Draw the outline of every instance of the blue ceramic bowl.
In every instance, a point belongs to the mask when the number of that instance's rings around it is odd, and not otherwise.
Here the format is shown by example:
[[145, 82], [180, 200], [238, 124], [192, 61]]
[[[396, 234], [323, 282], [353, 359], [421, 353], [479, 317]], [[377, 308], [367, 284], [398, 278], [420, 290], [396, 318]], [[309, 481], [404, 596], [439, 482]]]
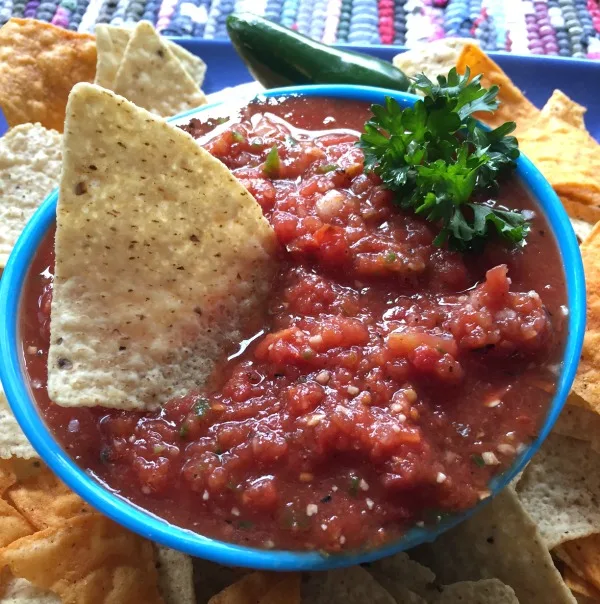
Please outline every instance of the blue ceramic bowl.
[[[397, 541], [377, 550], [325, 557], [316, 552], [269, 551], [235, 545], [207, 538], [172, 525], [113, 494], [78, 467], [56, 442], [40, 415], [30, 391], [24, 367], [19, 337], [18, 320], [21, 294], [30, 264], [42, 239], [55, 220], [57, 192], [53, 192], [44, 202], [26, 226], [9, 259], [0, 286], [0, 376], [13, 412], [26, 435], [42, 458], [66, 484], [97, 509], [124, 526], [152, 540], [195, 556], [224, 564], [274, 570], [308, 570], [329, 569], [371, 561], [435, 539], [438, 535], [467, 518], [476, 508], [445, 520], [436, 526], [412, 529]], [[550, 185], [528, 159], [520, 156], [516, 172], [547, 218], [560, 250], [565, 276], [569, 307], [568, 334], [558, 387], [543, 426], [536, 441], [517, 458], [510, 468], [491, 482], [490, 489], [495, 494], [504, 488], [526, 464], [549, 433], [563, 406], [573, 381], [581, 350], [585, 324], [585, 289], [583, 268], [577, 241], [564, 209]], [[404, 107], [416, 102], [412, 95], [360, 86], [304, 86], [267, 91], [266, 96], [299, 95], [343, 98], [352, 100], [382, 103], [386, 95], [393, 96]], [[174, 118], [179, 123], [197, 114], [218, 110], [218, 105], [209, 105]], [[558, 271], [561, 267], [546, 267]]]

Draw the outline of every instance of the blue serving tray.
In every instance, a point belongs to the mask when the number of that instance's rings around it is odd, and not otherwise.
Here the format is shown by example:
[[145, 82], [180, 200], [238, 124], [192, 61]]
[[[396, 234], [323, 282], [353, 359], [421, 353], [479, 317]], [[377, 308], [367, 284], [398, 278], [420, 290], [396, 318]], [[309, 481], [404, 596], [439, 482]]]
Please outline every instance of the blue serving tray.
[[[521, 56], [504, 53], [489, 53], [493, 57], [515, 83], [535, 105], [541, 108], [556, 88], [560, 88], [571, 98], [589, 109], [585, 118], [587, 129], [600, 142], [600, 61], [540, 56]], [[204, 89], [205, 93], [212, 93], [227, 87], [249, 82], [252, 78], [242, 61], [238, 56], [228, 40], [199, 40], [187, 38], [174, 38], [175, 41], [204, 60], [208, 66]], [[347, 46], [340, 47], [373, 55], [389, 61], [403, 48], [388, 46], [374, 45], [365, 47]], [[6, 131], [6, 124], [0, 112], [0, 135]]]
[[[541, 108], [551, 95], [555, 88], [559, 88], [574, 100], [588, 108], [585, 118], [587, 129], [600, 142], [600, 61], [540, 56], [521, 56], [504, 53], [490, 53], [494, 60], [505, 70], [508, 75], [535, 105]], [[252, 77], [230, 43], [226, 41], [197, 40], [181, 38], [173, 38], [176, 42], [203, 59], [207, 64], [207, 72], [204, 88], [205, 94], [215, 92], [223, 88], [251, 81]], [[362, 47], [354, 46], [339, 46], [347, 49], [373, 55], [388, 61], [404, 49], [392, 46], [375, 45]]]

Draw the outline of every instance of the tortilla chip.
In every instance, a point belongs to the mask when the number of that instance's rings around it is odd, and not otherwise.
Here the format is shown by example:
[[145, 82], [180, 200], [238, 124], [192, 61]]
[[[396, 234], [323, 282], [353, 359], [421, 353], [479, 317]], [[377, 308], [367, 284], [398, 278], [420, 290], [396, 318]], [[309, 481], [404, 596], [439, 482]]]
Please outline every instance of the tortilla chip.
[[12, 486], [16, 483], [17, 479], [16, 473], [13, 467], [12, 459], [0, 459], [0, 497], [4, 497], [6, 491]]
[[469, 581], [459, 582], [443, 587], [441, 593], [430, 601], [434, 604], [520, 604], [513, 589], [496, 579], [488, 579], [480, 581]]
[[39, 530], [62, 525], [65, 520], [84, 514], [92, 512], [92, 508], [58, 479], [48, 468], [44, 468], [40, 473], [22, 481], [10, 489], [7, 494], [9, 500], [34, 527]]
[[587, 408], [585, 401], [572, 392], [567, 399], [567, 403], [563, 409], [553, 429], [555, 433], [584, 441], [589, 442], [593, 451], [600, 452], [600, 416]]
[[[280, 573], [255, 572], [246, 575], [236, 582], [229, 586], [209, 600], [209, 604], [258, 604], [280, 583], [294, 576]], [[290, 593], [291, 602], [299, 599], [294, 593]], [[297, 586], [299, 596], [299, 582], [295, 583], [292, 579], [292, 583]], [[286, 583], [283, 589], [287, 589], [288, 584]], [[279, 601], [287, 603], [288, 599]]]
[[206, 104], [206, 99], [203, 93], [181, 64], [167, 45], [148, 22], [140, 22], [133, 31], [115, 79], [114, 91], [137, 105], [161, 116], [167, 117]]
[[581, 251], [583, 260], [587, 292], [587, 322], [581, 358], [576, 377], [573, 386], [573, 391], [580, 396], [586, 407], [596, 413], [600, 413], [600, 222], [597, 223], [589, 237], [581, 244]]
[[134, 409], [150, 408], [200, 387], [209, 375], [215, 359], [241, 337], [240, 328], [248, 317], [260, 309], [269, 290], [274, 268], [274, 235], [259, 206], [225, 166], [203, 149], [186, 133], [102, 88], [84, 84], [75, 88], [69, 102], [64, 162], [57, 215], [55, 276], [51, 320], [48, 392], [53, 401], [64, 406], [101, 406]]
[[589, 443], [557, 434], [550, 434], [536, 455], [527, 467], [521, 480], [517, 486], [517, 492], [524, 506], [538, 526], [545, 543], [549, 550], [567, 541], [584, 537], [600, 531], [600, 508], [597, 503], [600, 499], [600, 455], [592, 450]]
[[300, 590], [301, 576], [298, 572], [287, 576], [269, 589], [265, 595], [261, 597], [258, 604], [300, 604]]
[[519, 147], [545, 176], [560, 196], [564, 195], [575, 201], [592, 204], [600, 190], [600, 146], [587, 132], [576, 129], [565, 122], [552, 116], [541, 114], [518, 134]]
[[194, 592], [193, 569], [192, 561], [190, 557], [183, 553], [157, 544], [156, 549], [156, 558], [158, 575], [159, 589], [165, 604], [196, 604], [196, 600]]
[[15, 127], [0, 139], [0, 225], [0, 268], [4, 267], [15, 243], [25, 225], [42, 201], [58, 184], [61, 166], [61, 135], [53, 130], [49, 130], [38, 124], [23, 124]]
[[593, 585], [580, 576], [573, 570], [569, 566], [565, 566], [563, 573], [563, 577], [566, 584], [572, 592], [595, 600], [600, 602], [600, 590], [596, 589]]
[[541, 111], [543, 115], [549, 115], [557, 118], [580, 130], [586, 130], [584, 120], [584, 116], [587, 110], [587, 108], [570, 99], [567, 95], [560, 90], [556, 89]]
[[15, 457], [28, 459], [33, 458], [38, 458], [37, 454], [21, 430], [9, 406], [0, 383], [0, 459], [7, 459]]
[[210, 598], [217, 594], [252, 571], [239, 567], [230, 567], [221, 565], [205, 560], [194, 558], [192, 562], [194, 570], [195, 593], [198, 602], [208, 602]]
[[[558, 183], [556, 186], [556, 191], [562, 198], [563, 196], [583, 204], [594, 207], [596, 211], [600, 211], [600, 192], [595, 188], [590, 188], [585, 181], [582, 183]], [[591, 145], [596, 145], [596, 143], [592, 141]]]
[[600, 221], [600, 208], [593, 205], [590, 205], [577, 199], [574, 199], [564, 194], [559, 196], [564, 207], [570, 217], [586, 222], [593, 227], [596, 223]]
[[570, 218], [571, 223], [580, 243], [589, 237], [595, 224], [600, 221], [600, 207], [584, 204], [579, 201], [571, 199], [564, 195], [560, 195], [561, 201]]
[[68, 96], [72, 87], [79, 82], [93, 82], [96, 63], [96, 49], [94, 36], [74, 32], [35, 20], [11, 18], [0, 30], [0, 105], [10, 127], [24, 123], [41, 123], [44, 127], [62, 132]]
[[530, 123], [538, 117], [539, 111], [511, 81], [499, 66], [478, 46], [474, 44], [466, 44], [463, 48], [456, 64], [457, 70], [461, 74], [466, 72], [466, 67], [470, 68], [471, 77], [482, 75], [481, 85], [487, 89], [493, 85], [499, 86], [498, 100], [501, 104], [493, 114], [487, 113], [476, 114], [476, 118], [493, 127], [497, 127], [508, 121], [514, 121], [517, 125], [517, 135]]
[[598, 601], [588, 597], [575, 593], [574, 594], [575, 602], [578, 604], [596, 604], [599, 602]]
[[593, 229], [593, 224], [577, 218], [569, 218], [573, 229], [579, 242], [580, 243], [586, 239], [591, 233]]
[[370, 573], [359, 566], [356, 566], [324, 572], [315, 572], [304, 574], [301, 589], [301, 601], [312, 604], [366, 604], [396, 604], [396, 600], [392, 596]]
[[538, 532], [535, 524], [525, 511], [511, 488], [506, 488], [476, 514], [441, 536], [433, 543], [420, 546], [410, 551], [411, 557], [430, 568], [442, 583], [449, 584], [459, 581], [473, 581], [496, 578], [512, 588], [520, 602], [530, 604], [555, 604], [572, 603], [573, 599], [553, 563], [549, 553]]
[[9, 544], [24, 536], [29, 535], [33, 532], [33, 528], [22, 515], [7, 502], [0, 498], [0, 548]]
[[431, 595], [436, 576], [432, 571], [413, 560], [405, 553], [401, 553], [378, 560], [368, 565], [367, 569], [384, 588], [399, 602], [408, 602], [415, 601], [414, 594], [426, 599]]
[[130, 37], [130, 30], [122, 27], [111, 26], [107, 24], [98, 24], [95, 28], [96, 41], [97, 47], [97, 57], [96, 74], [94, 83], [105, 88], [113, 89], [119, 67]]
[[158, 589], [158, 580], [152, 544], [128, 531], [99, 514], [88, 514], [68, 520], [60, 527], [53, 527], [22, 538], [0, 551], [0, 563], [8, 566], [13, 576], [26, 579], [41, 590], [48, 590], [60, 596], [64, 604], [96, 604], [138, 602], [146, 604], [162, 604]]
[[561, 550], [569, 561], [569, 566], [573, 569], [577, 569], [579, 575], [594, 586], [596, 590], [600, 590], [600, 534], [594, 534], [587, 537], [563, 543], [560, 547]]
[[393, 65], [412, 78], [418, 74], [423, 73], [435, 83], [437, 75], [445, 75], [456, 65], [462, 50], [466, 44], [478, 44], [475, 40], [467, 38], [446, 38], [421, 44], [397, 55], [393, 59]]
[[204, 61], [181, 46], [174, 42], [168, 40], [167, 44], [170, 49], [186, 71], [197, 85], [201, 87], [204, 81], [207, 67]]
[[10, 577], [5, 587], [4, 593], [0, 599], [0, 604], [61, 604], [60, 598], [56, 595], [46, 590], [41, 590], [25, 579]]
[[[95, 83], [109, 89], [114, 89], [116, 75], [131, 35], [131, 30], [125, 27], [103, 24], [98, 24], [95, 29], [98, 55]], [[165, 42], [186, 71], [198, 86], [202, 86], [206, 70], [206, 64], [199, 58], [172, 41]]]

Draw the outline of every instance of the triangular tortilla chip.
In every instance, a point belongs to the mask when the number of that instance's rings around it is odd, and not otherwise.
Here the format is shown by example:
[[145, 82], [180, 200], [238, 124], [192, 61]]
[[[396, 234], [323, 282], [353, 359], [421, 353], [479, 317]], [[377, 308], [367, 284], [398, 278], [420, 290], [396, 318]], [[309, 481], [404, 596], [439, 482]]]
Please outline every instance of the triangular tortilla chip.
[[91, 507], [56, 477], [49, 469], [44, 467], [40, 472], [28, 478], [20, 480], [18, 484], [9, 489], [7, 497], [15, 508], [37, 529], [41, 530], [54, 526], [60, 526], [65, 520], [94, 511]]
[[0, 383], [0, 458], [7, 459], [14, 457], [29, 459], [38, 457], [36, 452], [26, 438], [10, 409], [3, 390]]
[[536, 166], [544, 175], [559, 195], [566, 194], [570, 199], [592, 204], [596, 195], [600, 194], [600, 146], [587, 132], [579, 130], [554, 116], [541, 114], [527, 126], [518, 136], [520, 149]]
[[456, 65], [462, 50], [466, 44], [478, 44], [473, 39], [459, 38], [445, 38], [431, 42], [423, 43], [397, 55], [393, 59], [393, 64], [407, 75], [413, 77], [422, 72], [435, 83], [437, 75], [445, 75]]
[[469, 581], [459, 582], [443, 587], [441, 592], [438, 596], [431, 599], [432, 604], [520, 604], [513, 589], [496, 579], [488, 579], [479, 581]]
[[94, 83], [98, 85], [112, 90], [115, 84], [116, 76], [130, 38], [130, 30], [122, 27], [111, 26], [107, 24], [98, 24], [95, 28], [97, 51], [97, 58], [96, 75]]
[[351, 567], [323, 572], [315, 572], [304, 575], [301, 590], [302, 602], [313, 604], [362, 604], [366, 603], [373, 604], [396, 604], [395, 598], [367, 571], [359, 566]]
[[[300, 588], [299, 575], [291, 573], [253, 572], [246, 575], [211, 598], [207, 604], [260, 604], [264, 602], [268, 604], [299, 604]], [[284, 594], [285, 598], [272, 599]]]
[[574, 571], [571, 567], [565, 566], [563, 573], [563, 576], [566, 584], [572, 592], [586, 597], [598, 602], [600, 601], [600, 591]]
[[158, 590], [158, 579], [155, 566], [153, 544], [130, 532], [99, 514], [88, 514], [67, 520], [61, 527], [53, 527], [19, 539], [0, 551], [0, 564], [8, 566], [13, 577], [24, 578], [40, 589], [50, 591], [60, 596], [63, 602], [74, 604], [80, 602], [99, 604], [108, 602], [125, 603], [164, 604]]
[[7, 502], [3, 499], [0, 499], [0, 548], [4, 547], [24, 536], [29, 535], [34, 532], [33, 528], [21, 514]]
[[[557, 183], [555, 189], [561, 198], [564, 196], [580, 203], [588, 205], [598, 211], [600, 208], [600, 192], [595, 185], [589, 186], [589, 181], [584, 180], [581, 182], [575, 182]], [[591, 146], [591, 149], [597, 149], [600, 153], [600, 148], [594, 140], [588, 137], [588, 142]]]
[[556, 89], [541, 111], [543, 115], [549, 115], [557, 118], [580, 130], [586, 130], [584, 120], [584, 116], [587, 110], [587, 108], [570, 99], [565, 93], [560, 90]]
[[160, 545], [156, 545], [156, 556], [159, 586], [159, 589], [165, 604], [196, 604], [196, 599], [194, 591], [193, 570], [192, 559], [184, 553]]
[[288, 573], [265, 593], [257, 604], [301, 604], [300, 591], [301, 575], [298, 573]]
[[482, 75], [482, 86], [488, 88], [494, 85], [499, 86], [498, 100], [501, 106], [493, 113], [484, 113], [475, 115], [481, 120], [492, 127], [496, 127], [508, 121], [516, 122], [518, 134], [533, 120], [539, 115], [539, 111], [512, 82], [500, 67], [478, 46], [474, 44], [466, 44], [462, 50], [456, 65], [458, 73], [464, 73], [469, 66], [471, 77]]
[[8, 577], [4, 590], [0, 598], [0, 604], [61, 604], [61, 600], [57, 595], [45, 590], [39, 589], [30, 582], [25, 579]]
[[368, 570], [397, 601], [410, 602], [415, 594], [426, 599], [431, 593], [436, 578], [432, 571], [413, 560], [405, 553], [401, 553], [378, 560], [368, 566]]
[[[97, 44], [98, 57], [95, 84], [113, 90], [117, 73], [131, 35], [131, 29], [124, 27], [105, 24], [98, 24], [95, 29]], [[199, 58], [172, 41], [167, 41], [167, 45], [187, 72], [198, 86], [202, 86], [206, 70], [206, 64]]]
[[96, 65], [96, 48], [94, 36], [74, 32], [32, 19], [11, 18], [0, 30], [0, 106], [10, 127], [23, 123], [40, 123], [45, 127], [62, 133], [68, 96], [72, 87], [79, 82], [93, 82]]
[[496, 578], [512, 588], [520, 603], [535, 604], [573, 604], [573, 598], [553, 564], [551, 557], [538, 532], [535, 524], [525, 511], [512, 489], [508, 486], [487, 505], [473, 516], [439, 537], [434, 543], [422, 545], [411, 551], [410, 555], [435, 573], [438, 581], [447, 584], [468, 580], [473, 581]]
[[600, 452], [600, 415], [588, 409], [585, 401], [575, 394], [571, 393], [553, 429], [554, 433], [589, 442], [593, 451]]
[[547, 439], [527, 467], [517, 486], [518, 495], [525, 508], [536, 523], [547, 547], [552, 549], [564, 542], [583, 537], [600, 532], [600, 509], [598, 505], [600, 498], [600, 455], [592, 450], [588, 442], [552, 433]]
[[166, 117], [206, 104], [206, 97], [167, 45], [148, 22], [141, 22], [136, 27], [131, 36], [115, 79], [114, 91], [141, 107], [159, 115]]
[[54, 130], [49, 130], [38, 124], [22, 124], [10, 130], [4, 137], [0, 138], [0, 225], [0, 270], [4, 267], [14, 245], [26, 223], [40, 204], [58, 183], [61, 166], [61, 135]]
[[48, 389], [52, 401], [65, 406], [102, 406], [135, 409], [149, 408], [203, 386], [217, 358], [241, 337], [240, 329], [263, 305], [276, 264], [273, 255], [276, 239], [257, 202], [222, 163], [205, 151], [186, 133], [104, 89], [88, 84], [75, 87], [69, 101], [64, 144], [64, 160], [57, 214], [55, 281], [51, 314]]
[[574, 231], [580, 243], [589, 237], [593, 229], [594, 224], [585, 221], [580, 219], [571, 217], [570, 221]]
[[581, 576], [592, 585], [595, 590], [600, 590], [600, 534], [594, 534], [590, 536], [563, 543], [560, 547], [569, 561], [571, 568], [576, 569]]
[[199, 602], [208, 602], [210, 598], [222, 591], [227, 587], [251, 572], [249, 569], [238, 567], [228, 567], [195, 557], [192, 562], [194, 569], [195, 594]]
[[573, 391], [581, 397], [581, 401], [590, 409], [596, 413], [600, 413], [600, 223], [597, 223], [589, 237], [581, 244], [581, 250], [586, 280], [587, 296], [587, 322], [581, 358], [576, 377], [573, 386]]

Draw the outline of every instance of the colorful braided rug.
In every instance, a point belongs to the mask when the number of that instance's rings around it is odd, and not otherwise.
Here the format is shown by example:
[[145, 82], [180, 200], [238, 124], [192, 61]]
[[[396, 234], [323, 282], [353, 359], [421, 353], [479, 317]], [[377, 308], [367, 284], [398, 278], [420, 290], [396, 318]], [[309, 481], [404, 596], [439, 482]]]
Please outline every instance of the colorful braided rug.
[[92, 32], [96, 23], [124, 24], [144, 20], [150, 20], [163, 35], [216, 39], [226, 38], [225, 19], [232, 10], [249, 10], [325, 42], [359, 45], [392, 44], [411, 47], [420, 42], [455, 36], [477, 38], [485, 50], [503, 50], [519, 54], [555, 55], [567, 57], [600, 59], [600, 0], [49, 0], [0, 0], [0, 26], [12, 16], [34, 18], [73, 30]]

